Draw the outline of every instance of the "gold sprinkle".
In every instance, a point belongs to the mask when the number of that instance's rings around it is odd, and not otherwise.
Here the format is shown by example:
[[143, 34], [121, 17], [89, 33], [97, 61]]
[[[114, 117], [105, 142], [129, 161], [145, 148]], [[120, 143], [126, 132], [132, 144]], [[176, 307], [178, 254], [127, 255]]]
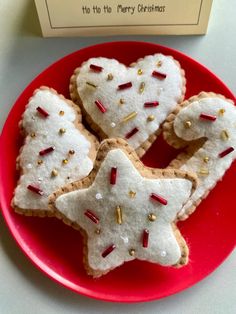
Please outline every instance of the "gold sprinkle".
[[60, 128], [59, 130], [59, 134], [64, 134], [66, 131], [66, 129], [64, 128]]
[[225, 109], [221, 108], [223, 109], [219, 109], [218, 114], [219, 116], [223, 116], [225, 112]]
[[209, 175], [209, 170], [204, 168], [201, 168], [199, 172], [197, 172], [201, 175]]
[[129, 196], [130, 198], [134, 198], [136, 196], [136, 192], [135, 192], [131, 190], [129, 192]]
[[98, 227], [95, 231], [96, 234], [100, 234], [101, 233], [101, 229], [99, 228]]
[[139, 93], [142, 94], [144, 92], [145, 84], [144, 82], [141, 82], [139, 88]]
[[154, 115], [150, 115], [147, 117], [147, 121], [150, 122], [154, 120], [155, 118], [155, 116]]
[[137, 112], [133, 111], [135, 112], [133, 112], [129, 114], [125, 117], [123, 118], [122, 122], [127, 122], [132, 119], [133, 119], [137, 116]]
[[209, 162], [210, 158], [207, 156], [206, 155], [203, 159], [204, 162], [207, 163]]
[[69, 154], [71, 155], [75, 154], [75, 151], [73, 150], [69, 150]]
[[135, 249], [130, 249], [129, 251], [129, 255], [132, 256], [136, 255], [135, 254]]
[[149, 221], [154, 222], [157, 218], [155, 214], [151, 213], [147, 215], [149, 216], [148, 217]]
[[107, 76], [107, 80], [110, 80], [108, 81], [113, 80], [113, 76], [110, 72]]
[[158, 66], [156, 67], [161, 67], [162, 65], [162, 61], [158, 61], [156, 65]]
[[37, 161], [37, 164], [40, 165], [43, 163], [43, 159], [42, 161], [41, 159]]
[[62, 162], [63, 164], [67, 164], [68, 163], [68, 159], [63, 159]]
[[33, 132], [30, 134], [31, 138], [35, 138], [36, 136], [37, 135]]
[[191, 121], [187, 120], [189, 121], [185, 121], [184, 124], [185, 128], [191, 128], [192, 124]]
[[58, 175], [58, 171], [55, 169], [54, 168], [51, 172], [51, 177], [54, 177]]
[[98, 87], [94, 84], [90, 82], [86, 82], [87, 85], [94, 88], [96, 88]]
[[125, 103], [125, 100], [121, 98], [119, 101], [119, 104], [122, 105]]
[[62, 111], [59, 111], [59, 115], [62, 116], [64, 115], [64, 111], [60, 110]]
[[227, 141], [229, 138], [229, 134], [227, 130], [223, 130], [220, 135], [221, 139], [225, 141]]
[[116, 209], [116, 214], [117, 222], [118, 224], [122, 224], [122, 210], [120, 206], [117, 206]]
[[138, 69], [137, 73], [139, 74], [137, 75], [142, 75], [143, 73], [142, 69]]

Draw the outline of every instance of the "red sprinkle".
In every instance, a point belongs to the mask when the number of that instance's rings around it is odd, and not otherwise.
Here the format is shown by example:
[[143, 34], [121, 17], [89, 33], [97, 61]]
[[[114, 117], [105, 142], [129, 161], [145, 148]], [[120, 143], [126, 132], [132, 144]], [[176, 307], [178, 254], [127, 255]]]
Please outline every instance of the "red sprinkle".
[[159, 105], [159, 102], [158, 101], [155, 101], [151, 102], [145, 102], [144, 105], [145, 108], [155, 107]]
[[125, 135], [125, 138], [128, 139], [138, 132], [140, 130], [136, 127], [134, 128], [129, 132]]
[[230, 147], [220, 153], [219, 154], [218, 156], [221, 158], [225, 157], [225, 156], [234, 151], [234, 148], [232, 147]]
[[51, 147], [53, 146], [49, 147], [45, 149], [40, 151], [39, 154], [41, 156], [45, 155], [55, 150], [55, 147]]
[[168, 201], [167, 203], [167, 200], [160, 196], [154, 193], [151, 193], [150, 198], [154, 200], [159, 202], [160, 203], [164, 205], [167, 205]]
[[89, 209], [85, 211], [84, 214], [86, 216], [92, 221], [96, 224], [99, 222], [99, 218], [91, 211]]
[[204, 114], [206, 113], [201, 113], [199, 117], [202, 119], [212, 121], [212, 122], [216, 120], [217, 117], [212, 115]]
[[103, 113], [105, 113], [107, 110], [104, 106], [100, 101], [96, 100], [95, 103], [99, 110]]
[[143, 232], [142, 243], [143, 241], [143, 247], [146, 248], [148, 247], [149, 233], [149, 232], [146, 228]]
[[42, 108], [41, 107], [37, 107], [36, 109], [41, 115], [45, 117], [45, 118], [49, 116], [49, 113]]
[[90, 69], [96, 72], [102, 72], [103, 68], [103, 67], [97, 65], [91, 64], [90, 65]]
[[110, 176], [110, 183], [111, 185], [115, 185], [116, 184], [117, 174], [117, 168], [116, 167], [112, 167], [111, 169]]
[[104, 250], [102, 254], [101, 254], [103, 258], [104, 258], [112, 252], [116, 247], [113, 243], [112, 245], [111, 245]]
[[168, 76], [165, 74], [157, 71], [153, 71], [152, 74], [153, 77], [157, 78], [162, 80], [166, 78]]
[[133, 87], [132, 86], [132, 82], [128, 82], [123, 84], [122, 84], [118, 86], [118, 90], [122, 90], [125, 89]]
[[44, 192], [39, 188], [35, 186], [30, 184], [30, 185], [27, 186], [27, 189], [41, 196], [43, 196]]

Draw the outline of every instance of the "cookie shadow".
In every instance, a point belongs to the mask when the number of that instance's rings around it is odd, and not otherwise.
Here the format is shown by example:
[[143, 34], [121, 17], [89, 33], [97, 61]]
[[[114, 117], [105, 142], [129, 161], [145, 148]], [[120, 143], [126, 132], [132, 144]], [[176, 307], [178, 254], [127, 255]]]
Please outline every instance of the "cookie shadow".
[[[39, 295], [42, 299], [49, 297], [52, 303], [58, 304], [63, 308], [67, 308], [75, 310], [79, 308], [81, 312], [89, 310], [90, 313], [143, 313], [144, 311], [151, 310], [155, 313], [168, 305], [168, 308], [173, 303], [178, 302], [178, 299], [183, 297], [180, 294], [171, 296], [167, 299], [145, 303], [131, 304], [106, 302], [88, 298], [84, 296], [75, 293], [57, 284], [42, 273], [29, 261], [22, 251], [21, 251], [12, 237], [7, 227], [1, 214], [0, 215], [0, 231], [1, 229], [0, 246], [3, 251], [2, 253], [6, 255], [11, 268], [14, 268], [18, 273], [17, 279], [19, 278], [23, 281], [27, 281], [27, 289], [32, 292], [32, 296]], [[18, 282], [16, 286], [21, 285]]]
[[[190, 299], [194, 302], [197, 293], [201, 293], [205, 288], [205, 283], [212, 280], [211, 276], [207, 278], [202, 282], [182, 292], [161, 300], [142, 303], [131, 304], [99, 301], [75, 293], [59, 285], [39, 271], [29, 260], [19, 248], [10, 233], [1, 214], [0, 215], [0, 231], [1, 229], [0, 243], [1, 253], [6, 255], [7, 263], [9, 263], [9, 268], [17, 272], [16, 280], [25, 281], [27, 288], [32, 294], [32, 298], [39, 296], [43, 302], [43, 300], [50, 299], [51, 304], [55, 304], [66, 310], [76, 312], [79, 310], [82, 314], [89, 310], [89, 313], [110, 313], [133, 313], [137, 314], [146, 312], [151, 313], [170, 313], [176, 306], [176, 304], [180, 304], [184, 298]], [[17, 282], [15, 287], [20, 286], [20, 282]]]
[[22, 17], [19, 21], [18, 31], [18, 35], [27, 36], [32, 36], [41, 37], [42, 35], [40, 24], [36, 8], [35, 2], [30, 0], [25, 2], [24, 11], [23, 9]]

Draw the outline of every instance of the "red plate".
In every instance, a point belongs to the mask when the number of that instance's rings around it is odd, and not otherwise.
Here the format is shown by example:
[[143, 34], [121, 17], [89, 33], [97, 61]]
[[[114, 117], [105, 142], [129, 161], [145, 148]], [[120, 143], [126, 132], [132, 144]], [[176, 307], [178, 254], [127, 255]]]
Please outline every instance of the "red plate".
[[[162, 298], [187, 288], [201, 280], [218, 267], [233, 249], [235, 245], [235, 223], [236, 219], [235, 202], [235, 183], [236, 163], [227, 171], [224, 178], [201, 204], [195, 213], [187, 220], [178, 224], [184, 237], [188, 242], [190, 249], [190, 261], [188, 265], [180, 269], [166, 268], [144, 262], [134, 261], [126, 264], [99, 279], [94, 280], [86, 275], [82, 262], [82, 242], [80, 234], [53, 217], [44, 219], [22, 216], [14, 213], [10, 205], [12, 195], [17, 179], [15, 168], [15, 161], [22, 143], [18, 128], [18, 123], [24, 110], [25, 105], [35, 89], [42, 85], [47, 85], [52, 87], [69, 98], [68, 87], [69, 79], [75, 68], [88, 58], [101, 56], [111, 58], [116, 58], [127, 65], [143, 56], [160, 52], [175, 57], [186, 71], [187, 83], [187, 98], [203, 90], [220, 93], [234, 100], [234, 96], [226, 86], [211, 72], [195, 61], [181, 53], [168, 48], [149, 43], [129, 42], [113, 42], [86, 48], [71, 54], [53, 64], [32, 81], [19, 97], [11, 111], [4, 127], [1, 138], [1, 162], [0, 166], [1, 198], [2, 211], [9, 228], [20, 247], [35, 265], [50, 277], [70, 289], [82, 294], [102, 300], [125, 302], [147, 301]], [[160, 166], [165, 167], [176, 153], [159, 138], [142, 160], [148, 165], [156, 167]]]

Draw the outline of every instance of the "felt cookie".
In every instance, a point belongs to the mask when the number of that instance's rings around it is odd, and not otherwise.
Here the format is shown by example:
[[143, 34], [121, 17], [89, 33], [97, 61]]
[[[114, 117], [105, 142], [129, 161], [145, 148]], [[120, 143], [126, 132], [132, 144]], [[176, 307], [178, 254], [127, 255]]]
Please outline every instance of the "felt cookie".
[[184, 72], [181, 68], [179, 63], [170, 56], [166, 56], [162, 54], [154, 54], [141, 59], [127, 67], [114, 59], [101, 58], [92, 58], [83, 63], [81, 67], [76, 69], [74, 74], [71, 79], [70, 89], [71, 97], [76, 103], [80, 105], [87, 121], [90, 125], [102, 139], [119, 137], [125, 139], [136, 151], [140, 158], [155, 140], [160, 131], [160, 127], [167, 115], [171, 112], [178, 102], [182, 102], [185, 91], [185, 79]]
[[46, 87], [42, 87], [34, 92], [27, 105], [21, 121], [20, 126], [25, 136], [25, 141], [17, 160], [18, 167], [21, 173], [19, 181], [16, 188], [12, 204], [16, 211], [28, 215], [37, 215], [42, 216], [51, 214], [48, 205], [48, 197], [51, 193], [67, 183], [83, 178], [92, 170], [96, 152], [97, 143], [94, 137], [85, 129], [81, 123], [81, 114], [79, 108], [61, 95], [57, 94], [55, 90]]
[[186, 264], [188, 260], [188, 249], [186, 244], [175, 224], [177, 213], [188, 199], [195, 188], [196, 184], [195, 176], [185, 171], [170, 169], [166, 170], [149, 168], [144, 166], [133, 149], [122, 139], [109, 139], [101, 143], [93, 171], [86, 178], [66, 186], [52, 195], [50, 202], [58, 218], [80, 230], [84, 236], [85, 244], [85, 267], [90, 275], [98, 277], [121, 265], [127, 261], [138, 259], [160, 264], [164, 266], [180, 266]]
[[177, 148], [188, 146], [187, 151], [179, 155], [176, 159], [171, 162], [170, 166], [176, 168], [186, 171], [195, 172], [199, 180], [199, 185], [188, 201], [183, 207], [178, 215], [180, 219], [185, 219], [208, 194], [214, 187], [219, 179], [221, 180], [225, 172], [236, 158], [236, 108], [232, 100], [227, 99], [223, 96], [212, 93], [201, 92], [198, 96], [194, 96], [188, 100], [179, 105], [174, 112], [167, 119], [164, 125], [164, 137], [169, 144]]

